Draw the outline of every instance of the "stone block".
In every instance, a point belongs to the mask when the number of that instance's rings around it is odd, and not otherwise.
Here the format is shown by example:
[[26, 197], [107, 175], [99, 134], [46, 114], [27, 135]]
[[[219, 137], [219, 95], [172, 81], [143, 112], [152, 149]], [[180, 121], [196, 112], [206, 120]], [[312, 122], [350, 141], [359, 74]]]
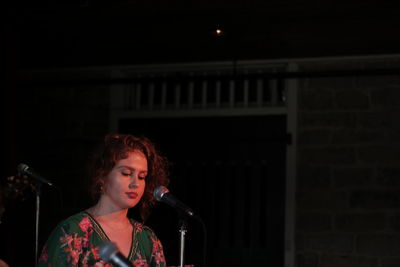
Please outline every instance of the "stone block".
[[315, 253], [298, 253], [296, 257], [296, 266], [299, 267], [318, 267], [318, 255]]
[[396, 144], [388, 144], [386, 145], [375, 145], [359, 147], [357, 149], [358, 159], [359, 162], [369, 164], [375, 163], [387, 165], [388, 164], [400, 164], [400, 145]]
[[299, 111], [299, 124], [301, 129], [309, 127], [328, 128], [337, 128], [341, 127], [348, 128], [355, 128], [357, 121], [357, 114], [350, 112], [311, 112]]
[[386, 129], [385, 134], [385, 138], [383, 139], [387, 142], [399, 143], [400, 141], [400, 129], [394, 129], [390, 128], [392, 129]]
[[368, 210], [378, 210], [378, 209], [382, 210], [399, 209], [400, 207], [400, 190], [390, 190], [392, 191], [384, 190], [357, 190], [350, 193], [350, 207], [353, 208]]
[[378, 91], [383, 88], [389, 86], [395, 86], [400, 84], [400, 76], [398, 75], [390, 75], [380, 76], [378, 75], [374, 76], [370, 75], [372, 76], [361, 76], [357, 78], [356, 82], [356, 86], [359, 88], [363, 88], [374, 89]]
[[299, 147], [299, 162], [301, 163], [305, 162], [311, 164], [352, 164], [356, 162], [356, 149], [349, 147], [344, 147], [323, 146], [319, 147], [309, 147], [305, 148]]
[[373, 175], [374, 169], [369, 167], [338, 167], [333, 170], [333, 183], [335, 187], [342, 188], [347, 188], [349, 187], [354, 188], [361, 187], [365, 187], [373, 185]]
[[348, 196], [346, 192], [338, 192], [323, 190], [317, 191], [298, 191], [296, 196], [297, 202], [297, 207], [298, 211], [332, 211], [348, 209]]
[[313, 233], [318, 232], [322, 232], [331, 230], [332, 226], [332, 216], [331, 214], [323, 213], [298, 213], [296, 220], [296, 230], [299, 232], [311, 232]]
[[383, 108], [392, 107], [400, 107], [400, 81], [399, 84], [396, 86], [389, 87], [376, 89], [371, 91], [371, 102], [373, 107]]
[[328, 110], [332, 108], [333, 108], [333, 91], [330, 89], [318, 88], [308, 89], [310, 88], [305, 88], [300, 91], [299, 98], [299, 109], [302, 110]]
[[300, 188], [307, 188], [308, 190], [324, 188], [329, 188], [331, 184], [331, 166], [318, 166], [300, 165], [298, 169], [297, 182], [297, 186]]
[[399, 267], [400, 265], [400, 258], [398, 257], [393, 257], [395, 258], [390, 258], [381, 260], [381, 267]]
[[382, 186], [393, 188], [394, 187], [400, 187], [400, 167], [378, 167], [377, 170], [376, 181], [377, 185]]
[[398, 256], [400, 253], [400, 235], [388, 234], [365, 234], [357, 237], [356, 240], [356, 249], [357, 253], [363, 255], [383, 257], [392, 256]]
[[400, 115], [400, 110], [394, 109], [381, 109], [375, 111], [367, 112], [363, 112], [353, 113], [356, 117], [357, 122], [356, 123], [357, 127], [376, 130], [377, 129], [384, 132], [388, 130], [400, 129], [400, 124], [398, 123], [398, 119]]
[[319, 77], [311, 78], [307, 79], [305, 84], [304, 85], [306, 89], [311, 90], [309, 91], [313, 90], [317, 93], [319, 92], [325, 94], [326, 92], [331, 93], [335, 91], [335, 90], [346, 89], [352, 89], [357, 88], [357, 78], [353, 76], [337, 76], [335, 77]]
[[332, 130], [332, 139], [331, 143], [340, 145], [349, 144], [347, 145], [361, 144], [380, 143], [385, 141], [385, 131], [382, 131], [382, 129], [357, 129], [341, 128]]
[[370, 101], [368, 92], [362, 90], [350, 89], [347, 88], [343, 90], [339, 90], [335, 91], [335, 97], [334, 95], [335, 103], [335, 108], [337, 109], [350, 110], [365, 110], [370, 108]]
[[371, 258], [363, 257], [348, 255], [339, 255], [325, 254], [321, 256], [319, 267], [378, 267], [378, 259], [376, 258]]
[[337, 253], [350, 253], [354, 251], [353, 244], [353, 235], [336, 234], [332, 233], [333, 234], [317, 234], [309, 235], [305, 237], [305, 249], [307, 249], [326, 253], [330, 252]]
[[332, 135], [331, 130], [327, 129], [308, 129], [306, 130], [300, 130], [298, 134], [298, 144], [301, 145], [326, 145], [331, 143], [331, 137]]
[[387, 218], [384, 213], [373, 212], [371, 213], [340, 213], [335, 215], [334, 224], [334, 229], [343, 232], [361, 232], [378, 231], [383, 230], [386, 226], [386, 222]]
[[297, 230], [295, 236], [295, 244], [296, 250], [297, 252], [301, 252], [305, 250], [305, 242], [304, 238], [305, 236], [304, 234], [300, 234]]
[[393, 230], [398, 233], [400, 230], [400, 213], [396, 213], [396, 214], [391, 215], [388, 220], [389, 222], [389, 228]]

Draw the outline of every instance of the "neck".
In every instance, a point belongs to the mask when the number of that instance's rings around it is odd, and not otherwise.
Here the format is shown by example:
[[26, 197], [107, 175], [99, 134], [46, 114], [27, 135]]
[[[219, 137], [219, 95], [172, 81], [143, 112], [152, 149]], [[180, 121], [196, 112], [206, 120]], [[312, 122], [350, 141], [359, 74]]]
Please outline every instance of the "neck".
[[109, 201], [105, 200], [102, 196], [97, 203], [92, 207], [88, 209], [88, 212], [94, 217], [103, 221], [116, 222], [123, 222], [127, 221], [127, 215], [128, 209], [123, 209], [109, 204]]

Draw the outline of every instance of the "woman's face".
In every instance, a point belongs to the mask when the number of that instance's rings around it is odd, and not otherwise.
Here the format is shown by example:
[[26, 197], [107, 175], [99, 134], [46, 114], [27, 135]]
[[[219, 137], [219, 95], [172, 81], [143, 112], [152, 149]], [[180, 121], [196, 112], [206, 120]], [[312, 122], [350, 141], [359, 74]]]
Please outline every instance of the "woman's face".
[[133, 207], [137, 205], [143, 195], [145, 187], [145, 181], [148, 171], [148, 166], [146, 157], [141, 151], [137, 150], [128, 153], [128, 157], [117, 162], [106, 178], [103, 197], [107, 199], [112, 206], [118, 209], [125, 209]]

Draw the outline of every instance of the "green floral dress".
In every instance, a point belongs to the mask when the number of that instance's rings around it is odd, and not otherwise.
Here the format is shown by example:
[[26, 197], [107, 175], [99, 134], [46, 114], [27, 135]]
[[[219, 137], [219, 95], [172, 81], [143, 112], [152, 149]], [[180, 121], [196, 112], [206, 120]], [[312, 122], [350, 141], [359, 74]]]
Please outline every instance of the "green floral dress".
[[[39, 259], [39, 267], [111, 267], [112, 265], [102, 260], [99, 255], [98, 251], [100, 245], [109, 239], [97, 221], [86, 212], [84, 211], [65, 219], [54, 229], [46, 243]], [[133, 227], [132, 238], [132, 242], [128, 259], [136, 267], [165, 267], [166, 265], [163, 250], [161, 243], [152, 230], [142, 224], [131, 219]]]

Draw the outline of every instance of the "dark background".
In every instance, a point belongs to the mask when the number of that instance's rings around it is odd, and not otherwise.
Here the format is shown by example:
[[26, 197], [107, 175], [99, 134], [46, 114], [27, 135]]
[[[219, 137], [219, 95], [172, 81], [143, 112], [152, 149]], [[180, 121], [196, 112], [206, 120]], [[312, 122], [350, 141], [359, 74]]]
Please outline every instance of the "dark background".
[[[2, 9], [2, 55], [12, 59], [11, 67], [24, 68], [134, 64], [143, 63], [179, 62], [287, 58], [399, 53], [400, 41], [395, 33], [399, 24], [397, 3], [370, 0], [364, 1], [297, 1], [293, 0], [277, 1], [167, 1], [148, 1], [144, 2], [120, 0], [114, 1], [73, 1], [7, 1]], [[220, 37], [214, 33], [218, 27], [225, 33]]]
[[[22, 161], [32, 166], [45, 176], [58, 182], [62, 193], [46, 188], [43, 197], [41, 229], [41, 243], [59, 220], [89, 205], [84, 183], [85, 163], [92, 148], [108, 130], [108, 106], [109, 92], [107, 86], [75, 85], [69, 87], [57, 80], [54, 87], [26, 83], [19, 74], [26, 70], [51, 69], [61, 70], [66, 67], [100, 66], [212, 61], [225, 61], [330, 57], [395, 54], [400, 52], [398, 8], [395, 3], [372, 1], [324, 1], [278, 1], [164, 2], [100, 1], [12, 1], [3, 4], [0, 43], [2, 73], [3, 143], [3, 156], [2, 177], [14, 175], [16, 165]], [[396, 237], [398, 233], [399, 205], [397, 188], [398, 168], [395, 160], [398, 131], [393, 110], [398, 110], [398, 94], [392, 78], [381, 82], [368, 77], [357, 82], [313, 79], [309, 86], [304, 86], [300, 99], [302, 120], [299, 125], [305, 130], [300, 141], [303, 148], [299, 183], [298, 258], [298, 266], [334, 266], [344, 262], [352, 266], [356, 263], [368, 263], [372, 266], [393, 266], [396, 262]], [[6, 219], [1, 227], [2, 253], [0, 257], [17, 266], [28, 266], [33, 258], [34, 194], [28, 193], [24, 200], [11, 203], [7, 210]], [[172, 184], [178, 195], [202, 212], [197, 201], [192, 200], [184, 189]], [[282, 135], [272, 136], [269, 144], [283, 145]], [[176, 167], [176, 181], [185, 175], [185, 171]], [[350, 212], [361, 211], [348, 217], [340, 213], [343, 209]], [[160, 143], [168, 156], [173, 154], [163, 143], [161, 139]], [[224, 123], [237, 126], [241, 123], [239, 119]], [[217, 26], [225, 32], [222, 36], [215, 35]], [[167, 224], [169, 229], [176, 229], [174, 219]], [[198, 251], [202, 236], [197, 236], [195, 244]], [[159, 233], [170, 239], [175, 232]], [[389, 204], [390, 211], [386, 213], [378, 213]], [[157, 230], [162, 228], [154, 217], [153, 222]], [[380, 237], [381, 232], [389, 233], [390, 237]], [[198, 253], [189, 260], [199, 261]], [[384, 134], [375, 133], [376, 129], [384, 129]], [[355, 157], [354, 142], [359, 146]], [[168, 209], [154, 214], [168, 214]], [[350, 203], [341, 207], [342, 200]], [[361, 232], [359, 222], [365, 226]], [[380, 151], [381, 142], [386, 146]], [[58, 77], [48, 77], [54, 81]]]

